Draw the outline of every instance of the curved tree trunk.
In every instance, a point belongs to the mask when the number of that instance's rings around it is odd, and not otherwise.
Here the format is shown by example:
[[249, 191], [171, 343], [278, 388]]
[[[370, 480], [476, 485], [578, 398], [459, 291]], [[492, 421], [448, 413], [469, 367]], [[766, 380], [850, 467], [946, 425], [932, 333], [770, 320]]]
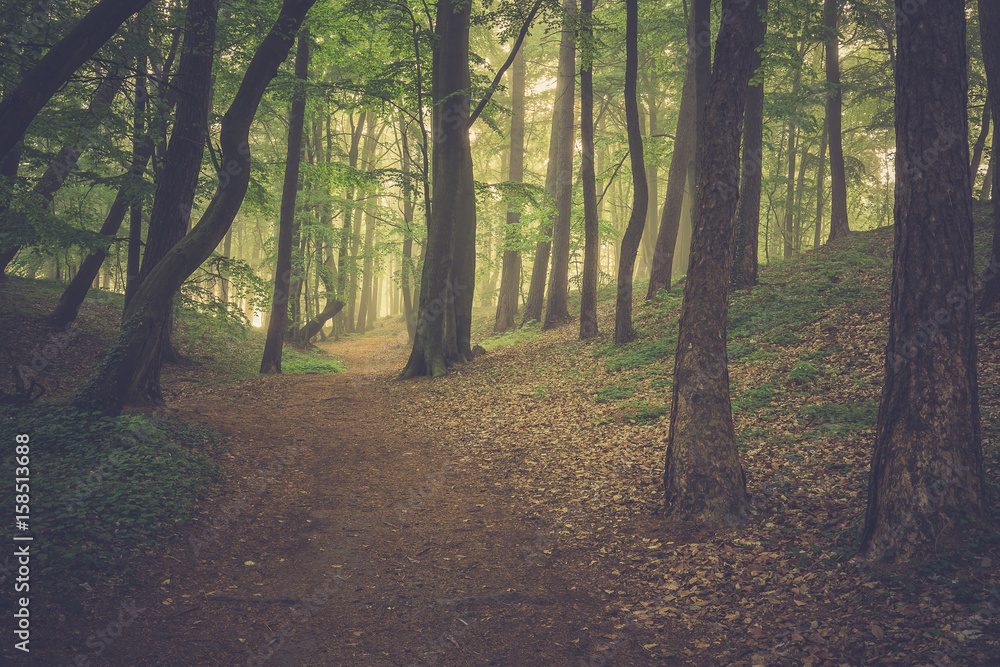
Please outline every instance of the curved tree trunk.
[[751, 73], [754, 25], [757, 18], [758, 0], [723, 0], [723, 12], [733, 19], [722, 22], [716, 48], [716, 59], [706, 112], [705, 141], [698, 212], [693, 235], [691, 255], [680, 319], [664, 480], [667, 512], [673, 519], [695, 519], [713, 523], [740, 521], [746, 516], [748, 505], [745, 477], [739, 458], [732, 418], [726, 351], [726, 325], [733, 222], [738, 196], [739, 149], [747, 89]]
[[838, 18], [840, 7], [840, 0], [824, 0], [824, 19], [826, 30], [826, 74], [828, 90], [826, 109], [826, 118], [830, 156], [831, 178], [831, 228], [829, 241], [847, 235], [850, 231], [848, 223], [846, 181], [842, 137], [842, 94], [840, 82], [840, 66], [839, 57]]
[[641, 240], [648, 204], [648, 194], [637, 100], [637, 61], [638, 11], [637, 0], [626, 0], [626, 27], [625, 98], [624, 102], [633, 186], [633, 198], [631, 215], [621, 245], [621, 253], [618, 269], [614, 343], [620, 345], [634, 340], [635, 336], [631, 317], [633, 272], [637, 251]]
[[158, 333], [165, 323], [172, 296], [180, 286], [211, 254], [226, 234], [241, 206], [249, 184], [250, 168], [249, 130], [264, 91], [287, 56], [297, 31], [314, 0], [284, 0], [279, 16], [253, 56], [231, 105], [222, 119], [220, 132], [221, 162], [225, 167], [215, 194], [198, 223], [157, 265], [138, 289], [126, 312], [125, 322], [116, 342], [94, 374], [77, 389], [73, 402], [78, 407], [118, 415], [127, 400], [136, 396], [139, 382], [156, 356]]
[[575, 48], [574, 29], [576, 9], [576, 0], [563, 0], [564, 19], [559, 58], [559, 78], [565, 80], [564, 84], [558, 87], [566, 98], [560, 107], [561, 115], [554, 121], [553, 132], [556, 136], [558, 149], [557, 157], [556, 194], [557, 215], [553, 230], [551, 275], [549, 281], [549, 290], [543, 329], [551, 329], [571, 319], [568, 309], [568, 277], [572, 211], [575, 87]]
[[[514, 246], [518, 239], [517, 226], [520, 221], [520, 214], [515, 210], [508, 210], [506, 220], [505, 239], [499, 295], [493, 332], [501, 332], [513, 329], [519, 302], [519, 292], [521, 276], [521, 254]], [[510, 136], [509, 181], [520, 183], [523, 179], [523, 170], [525, 139], [524, 97], [526, 73], [526, 66], [523, 50], [519, 49], [512, 64], [511, 97], [511, 125]]]
[[[920, 7], [921, 17], [899, 23], [896, 82], [896, 166], [895, 243], [885, 375], [869, 481], [862, 550], [872, 557], [905, 560], [931, 552], [942, 545], [963, 544], [968, 538], [961, 519], [980, 517], [984, 509], [983, 465], [977, 387], [975, 324], [970, 284], [973, 278], [973, 225], [968, 143], [965, 4], [963, 0], [941, 0]], [[898, 13], [906, 0], [896, 0]]]
[[[978, 177], [978, 173], [986, 141], [990, 133], [991, 119], [991, 109], [989, 95], [986, 104], [985, 102], [981, 122], [981, 130], [974, 145], [970, 166], [970, 175], [973, 189]], [[985, 49], [991, 48], [992, 45], [984, 46]]]
[[[581, 292], [580, 339], [584, 340], [598, 335], [597, 306], [597, 284], [600, 246], [596, 188], [593, 104], [593, 69], [591, 57], [585, 52], [583, 65], [580, 72], [581, 88], [581, 133], [582, 145], [581, 176], [584, 204], [584, 226], [585, 242]], [[593, 36], [591, 24], [593, 0], [582, 0], [581, 9], [584, 46], [588, 45]]]
[[295, 63], [296, 86], [290, 107], [286, 162], [279, 216], [278, 247], [270, 319], [259, 373], [280, 373], [284, 338], [289, 324], [288, 304], [292, 277], [292, 247], [302, 148], [306, 102], [305, 82], [308, 78], [309, 56], [309, 37], [308, 28], [299, 32]]

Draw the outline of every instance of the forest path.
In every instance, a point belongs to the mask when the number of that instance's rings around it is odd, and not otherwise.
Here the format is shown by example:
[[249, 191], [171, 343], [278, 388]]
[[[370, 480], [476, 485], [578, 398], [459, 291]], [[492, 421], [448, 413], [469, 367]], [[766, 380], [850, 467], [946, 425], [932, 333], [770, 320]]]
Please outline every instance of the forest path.
[[[201, 505], [201, 520], [168, 543], [165, 554], [141, 563], [142, 583], [124, 595], [142, 610], [132, 625], [91, 664], [117, 665], [561, 665], [648, 664], [649, 656], [626, 637], [580, 566], [586, 553], [542, 558], [534, 526], [516, 518], [524, 515], [504, 478], [489, 477], [462, 455], [462, 430], [432, 432], [407, 418], [409, 408], [440, 388], [430, 380], [394, 381], [409, 352], [404, 332], [320, 345], [346, 361], [347, 374], [271, 377], [198, 391], [172, 404], [182, 418], [212, 425], [234, 443], [221, 495]], [[115, 607], [109, 601], [106, 615], [115, 619]]]

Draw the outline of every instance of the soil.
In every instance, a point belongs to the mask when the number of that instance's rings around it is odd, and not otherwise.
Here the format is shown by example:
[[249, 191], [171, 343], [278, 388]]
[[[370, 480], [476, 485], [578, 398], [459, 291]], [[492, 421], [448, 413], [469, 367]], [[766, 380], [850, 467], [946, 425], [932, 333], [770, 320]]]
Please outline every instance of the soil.
[[206, 424], [220, 431], [231, 444], [223, 485], [199, 507], [200, 519], [140, 563], [127, 589], [93, 591], [72, 616], [46, 622], [48, 640], [31, 652], [34, 664], [167, 665], [554, 665], [657, 664], [609, 599], [613, 582], [586, 561], [599, 544], [578, 544], [563, 549], [538, 540], [538, 518], [526, 509], [508, 469], [478, 467], [461, 447], [470, 434], [426, 424], [417, 417], [422, 394], [432, 390], [428, 380], [394, 381], [408, 351], [404, 333], [320, 345], [345, 361], [349, 372], [329, 375], [270, 376], [229, 386], [204, 387], [174, 396], [170, 406], [180, 418]]

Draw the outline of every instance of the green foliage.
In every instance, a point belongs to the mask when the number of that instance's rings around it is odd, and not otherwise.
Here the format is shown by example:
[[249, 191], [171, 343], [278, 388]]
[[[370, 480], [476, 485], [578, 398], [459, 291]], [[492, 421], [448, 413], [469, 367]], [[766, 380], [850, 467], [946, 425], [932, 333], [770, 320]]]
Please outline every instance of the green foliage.
[[300, 351], [287, 346], [282, 352], [282, 374], [302, 374], [335, 373], [345, 372], [346, 368], [340, 361], [318, 350]]
[[[128, 570], [129, 561], [139, 555], [159, 537], [171, 534], [188, 519], [199, 493], [218, 478], [218, 469], [209, 457], [220, 444], [216, 433], [172, 418], [140, 416], [109, 417], [43, 403], [20, 408], [0, 406], [0, 441], [12, 444], [17, 433], [30, 436], [30, 530], [35, 539], [32, 548], [32, 568], [45, 583], [44, 590], [52, 595], [71, 594], [83, 583], [91, 583]], [[13, 472], [15, 465], [13, 447], [4, 447], [3, 467]], [[6, 506], [13, 507], [13, 485], [4, 494]]]
[[790, 380], [800, 383], [804, 383], [812, 381], [822, 374], [816, 367], [809, 363], [804, 361], [799, 361], [789, 372], [788, 376]]
[[824, 431], [839, 435], [847, 432], [873, 428], [876, 422], [878, 411], [878, 401], [871, 400], [845, 404], [825, 403], [802, 406], [799, 421], [812, 424]]
[[610, 356], [605, 362], [605, 369], [610, 372], [617, 372], [642, 367], [671, 358], [675, 352], [676, 335], [672, 338], [667, 338], [656, 340], [641, 340], [622, 346], [609, 346], [598, 351], [598, 354], [604, 354]]
[[746, 411], [753, 412], [769, 405], [775, 397], [776, 385], [772, 382], [768, 382], [760, 385], [745, 392], [739, 397], [732, 400], [733, 412], [742, 412]]
[[598, 403], [604, 403], [610, 401], [616, 401], [628, 399], [634, 394], [635, 388], [630, 386], [618, 385], [611, 386], [599, 389], [594, 392], [594, 400]]

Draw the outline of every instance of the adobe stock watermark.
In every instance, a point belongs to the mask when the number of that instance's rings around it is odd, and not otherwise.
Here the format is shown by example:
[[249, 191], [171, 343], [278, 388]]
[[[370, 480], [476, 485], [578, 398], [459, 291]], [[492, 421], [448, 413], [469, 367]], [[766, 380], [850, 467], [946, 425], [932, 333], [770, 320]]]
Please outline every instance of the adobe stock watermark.
[[49, 344], [34, 348], [29, 367], [22, 364], [17, 365], [17, 371], [22, 381], [26, 384], [31, 380], [38, 377], [72, 342], [81, 333], [76, 321], [68, 323], [59, 334], [52, 333], [48, 334]]
[[66, 667], [89, 667], [93, 664], [91, 660], [100, 657], [147, 608], [138, 606], [132, 600], [126, 600], [121, 603], [118, 618], [109, 622], [103, 629], [90, 635], [85, 642], [85, 646], [92, 651], [85, 653], [79, 653], [74, 656], [71, 662], [67, 663]]
[[276, 652], [283, 647], [287, 639], [297, 631], [299, 625], [309, 620], [315, 612], [327, 604], [332, 596], [339, 592], [346, 578], [339, 575], [335, 575], [340, 580], [334, 586], [330, 580], [314, 590], [308, 597], [304, 596], [294, 603], [290, 611], [290, 618], [275, 630], [264, 636], [263, 641], [256, 647], [252, 649], [247, 649], [248, 657], [245, 663], [246, 667], [261, 667]]
[[301, 449], [299, 445], [293, 443], [285, 446], [284, 452], [274, 459], [249, 482], [249, 492], [243, 492], [232, 501], [220, 507], [215, 514], [202, 529], [200, 536], [189, 536], [188, 540], [196, 557], [200, 553], [201, 549], [215, 542], [224, 530], [241, 516], [244, 510], [251, 506], [255, 499], [261, 496], [268, 485], [274, 482], [282, 471], [295, 460]]
[[1000, 258], [993, 256], [986, 272], [980, 277], [969, 278], [966, 282], [955, 286], [945, 295], [945, 301], [948, 307], [939, 307], [925, 320], [918, 321], [917, 330], [901, 342], [897, 343], [897, 349], [888, 353], [888, 361], [892, 363], [894, 371], [898, 372], [904, 365], [913, 362], [916, 358], [930, 343], [933, 337], [941, 328], [950, 324], [956, 315], [962, 311], [970, 304], [974, 306], [976, 294], [982, 290], [986, 283], [1000, 276]]

